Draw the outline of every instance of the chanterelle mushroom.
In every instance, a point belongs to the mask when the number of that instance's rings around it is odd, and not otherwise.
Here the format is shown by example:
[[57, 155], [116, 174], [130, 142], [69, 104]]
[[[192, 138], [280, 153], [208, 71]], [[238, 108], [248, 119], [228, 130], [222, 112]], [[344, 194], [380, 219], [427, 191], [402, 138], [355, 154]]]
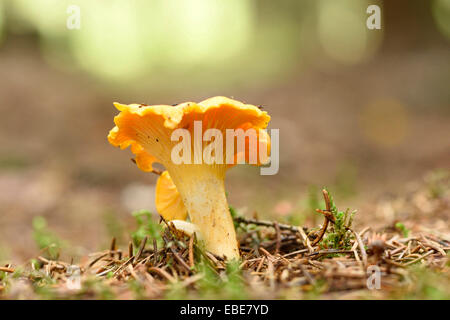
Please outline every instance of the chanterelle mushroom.
[[[249, 162], [249, 155], [252, 151], [257, 153], [257, 165], [268, 160], [263, 156], [266, 152], [259, 152], [262, 145], [270, 149], [270, 139], [265, 131], [259, 130], [267, 127], [270, 117], [265, 111], [261, 111], [258, 107], [223, 97], [214, 97], [198, 103], [188, 102], [176, 106], [160, 105], [149, 106], [136, 104], [126, 105], [115, 103], [116, 108], [121, 112], [114, 119], [116, 126], [109, 132], [108, 139], [111, 144], [125, 150], [130, 145], [138, 167], [144, 171], [152, 171], [152, 162], [162, 163], [168, 169], [161, 176], [157, 184], [156, 206], [161, 215], [167, 220], [171, 220], [181, 225], [185, 224], [186, 212], [194, 226], [195, 232], [199, 233], [199, 238], [204, 242], [206, 249], [217, 255], [230, 259], [239, 257], [237, 240], [225, 193], [224, 180], [227, 168], [239, 161]], [[209, 164], [204, 162], [175, 164], [172, 158], [172, 149], [181, 142], [170, 139], [175, 129], [186, 129], [190, 134], [192, 160], [194, 156], [194, 149], [200, 145], [202, 151], [208, 143], [195, 136], [195, 121], [201, 121], [201, 128], [203, 133], [211, 128], [218, 129], [225, 139], [227, 129], [255, 129], [258, 142], [254, 144], [249, 142], [250, 138], [245, 136], [245, 159], [241, 150], [234, 149], [234, 163], [230, 164], [226, 157], [226, 146], [227, 142], [223, 141], [223, 162]]]
[[156, 208], [157, 210], [165, 220], [185, 220], [187, 216], [187, 211], [183, 203], [180, 195], [168, 172], [169, 171], [164, 171], [158, 179], [156, 186], [156, 198], [155, 196]]

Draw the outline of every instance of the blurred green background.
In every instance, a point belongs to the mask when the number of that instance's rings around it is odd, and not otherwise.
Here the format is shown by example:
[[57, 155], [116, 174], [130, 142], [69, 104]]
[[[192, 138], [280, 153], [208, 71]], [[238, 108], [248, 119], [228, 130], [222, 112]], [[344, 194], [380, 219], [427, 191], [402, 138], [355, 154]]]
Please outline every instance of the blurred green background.
[[[264, 107], [272, 117], [270, 128], [280, 128], [280, 172], [274, 176], [260, 176], [257, 168], [243, 166], [229, 171], [227, 182], [230, 203], [244, 214], [270, 218], [313, 226], [319, 221], [311, 210], [317, 205], [320, 187], [327, 186], [340, 199], [343, 206], [361, 206], [370, 199], [403, 192], [410, 182], [432, 169], [449, 167], [450, 147], [450, 1], [288, 0], [284, 1], [254, 0], [96, 0], [0, 0], [0, 260], [25, 259], [36, 253], [37, 247], [33, 240], [33, 218], [45, 217], [44, 223], [74, 248], [70, 254], [79, 255], [104, 247], [112, 235], [123, 245], [128, 239], [125, 230], [133, 224], [132, 211], [146, 209], [154, 212], [154, 176], [140, 171], [130, 162], [131, 153], [117, 150], [108, 144], [105, 136], [113, 126], [114, 100], [126, 103], [167, 104], [202, 100], [218, 94]], [[381, 7], [381, 30], [368, 30], [366, 7], [375, 3]], [[80, 28], [68, 29], [79, 9]], [[362, 211], [360, 220], [374, 221], [378, 218]]]

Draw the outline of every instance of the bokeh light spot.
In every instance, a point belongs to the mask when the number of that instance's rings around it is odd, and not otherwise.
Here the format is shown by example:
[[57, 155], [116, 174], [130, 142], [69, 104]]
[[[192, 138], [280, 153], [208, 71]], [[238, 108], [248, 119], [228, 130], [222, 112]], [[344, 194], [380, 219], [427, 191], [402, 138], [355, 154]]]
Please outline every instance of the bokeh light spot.
[[349, 0], [343, 1], [323, 0], [319, 2], [318, 15], [318, 33], [320, 42], [326, 54], [333, 59], [339, 62], [349, 64], [354, 64], [362, 61], [368, 58], [374, 50], [370, 45], [368, 30], [366, 26], [366, 21], [367, 17], [366, 12], [367, 5], [366, 1], [359, 1]]
[[434, 0], [432, 3], [432, 9], [431, 7], [433, 17], [434, 17], [435, 22], [440, 32], [448, 38], [450, 38], [450, 0]]

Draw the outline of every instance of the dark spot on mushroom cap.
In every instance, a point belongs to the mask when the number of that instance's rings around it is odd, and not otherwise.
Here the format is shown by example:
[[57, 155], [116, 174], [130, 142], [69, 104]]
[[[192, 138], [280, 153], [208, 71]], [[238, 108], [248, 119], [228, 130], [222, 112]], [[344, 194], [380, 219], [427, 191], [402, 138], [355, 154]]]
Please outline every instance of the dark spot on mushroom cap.
[[160, 139], [156, 138], [156, 142], [159, 142], [159, 140]]

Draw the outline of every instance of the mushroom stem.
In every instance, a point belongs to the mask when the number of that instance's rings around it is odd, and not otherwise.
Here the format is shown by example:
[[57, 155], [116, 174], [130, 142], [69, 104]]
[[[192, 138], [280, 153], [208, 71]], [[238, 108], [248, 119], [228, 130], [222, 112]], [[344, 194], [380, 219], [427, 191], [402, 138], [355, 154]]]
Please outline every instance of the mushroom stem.
[[195, 226], [199, 233], [199, 237], [204, 243], [207, 250], [219, 256], [224, 256], [228, 259], [239, 258], [239, 253], [233, 221], [230, 213], [225, 193], [224, 178], [226, 169], [224, 165], [222, 170], [219, 166], [199, 165], [190, 165], [186, 167], [183, 165], [172, 165], [167, 168], [182, 198], [184, 204], [187, 210], [191, 221]]

